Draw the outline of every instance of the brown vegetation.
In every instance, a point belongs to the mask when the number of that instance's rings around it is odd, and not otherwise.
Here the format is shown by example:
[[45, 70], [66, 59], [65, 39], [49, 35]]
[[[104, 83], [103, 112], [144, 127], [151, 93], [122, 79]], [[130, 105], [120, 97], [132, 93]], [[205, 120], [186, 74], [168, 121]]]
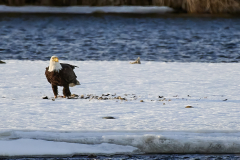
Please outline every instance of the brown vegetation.
[[235, 13], [240, 11], [240, 4], [239, 0], [198, 0], [200, 1], [192, 0], [186, 0], [186, 10], [191, 13]]
[[240, 11], [240, 0], [153, 0], [153, 5], [162, 6], [168, 6], [172, 8], [177, 9], [183, 10], [189, 13], [235, 13]]
[[119, 6], [124, 5], [145, 6], [168, 6], [177, 10], [181, 10], [190, 13], [233, 13], [240, 12], [240, 0], [0, 0], [0, 4], [4, 4], [12, 6], [31, 5], [55, 6], [69, 6], [78, 5], [83, 6], [81, 5], [94, 6]]

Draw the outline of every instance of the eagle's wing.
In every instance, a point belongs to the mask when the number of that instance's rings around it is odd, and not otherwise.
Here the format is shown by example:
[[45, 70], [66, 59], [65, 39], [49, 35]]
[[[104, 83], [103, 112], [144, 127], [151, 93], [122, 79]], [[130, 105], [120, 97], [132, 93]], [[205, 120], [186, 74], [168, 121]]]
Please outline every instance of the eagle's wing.
[[49, 83], [51, 84], [51, 78], [49, 74], [51, 72], [48, 71], [49, 67], [47, 67], [45, 71], [45, 75]]
[[62, 68], [61, 72], [62, 76], [66, 82], [71, 83], [76, 83], [76, 79], [77, 77], [73, 70], [76, 66], [77, 67], [78, 66], [69, 65], [71, 64], [60, 63], [62, 67]]

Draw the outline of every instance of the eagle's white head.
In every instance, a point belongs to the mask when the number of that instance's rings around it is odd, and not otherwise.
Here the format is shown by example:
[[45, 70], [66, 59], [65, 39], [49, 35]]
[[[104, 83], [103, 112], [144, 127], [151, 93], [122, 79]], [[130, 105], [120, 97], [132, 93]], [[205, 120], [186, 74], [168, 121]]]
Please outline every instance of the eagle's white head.
[[62, 69], [61, 63], [60, 65], [59, 60], [57, 56], [52, 56], [50, 60], [50, 62], [48, 71], [51, 72], [53, 71], [60, 72], [58, 71]]

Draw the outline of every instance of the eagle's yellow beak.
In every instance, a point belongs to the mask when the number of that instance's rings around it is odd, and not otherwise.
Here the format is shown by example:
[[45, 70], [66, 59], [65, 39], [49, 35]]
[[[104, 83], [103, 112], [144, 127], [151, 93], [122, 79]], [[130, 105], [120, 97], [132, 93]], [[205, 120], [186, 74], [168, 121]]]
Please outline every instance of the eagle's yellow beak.
[[53, 60], [53, 61], [58, 62], [59, 60], [56, 56]]

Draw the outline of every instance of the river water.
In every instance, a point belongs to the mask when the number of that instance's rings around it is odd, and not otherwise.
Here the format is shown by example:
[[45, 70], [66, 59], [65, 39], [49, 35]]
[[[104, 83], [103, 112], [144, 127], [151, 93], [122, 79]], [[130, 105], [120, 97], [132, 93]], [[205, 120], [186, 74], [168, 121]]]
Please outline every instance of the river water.
[[240, 62], [240, 17], [197, 16], [161, 15], [141, 15], [119, 14], [114, 15], [108, 14], [91, 14], [87, 15], [77, 14], [4, 14], [0, 14], [0, 60], [12, 59], [25, 60], [49, 60], [52, 55], [56, 55], [63, 60], [92, 60], [103, 61], [101, 60], [112, 61], [116, 60], [125, 61], [134, 60], [138, 57], [145, 61], [176, 62], [208, 62], [212, 63], [233, 62]]

